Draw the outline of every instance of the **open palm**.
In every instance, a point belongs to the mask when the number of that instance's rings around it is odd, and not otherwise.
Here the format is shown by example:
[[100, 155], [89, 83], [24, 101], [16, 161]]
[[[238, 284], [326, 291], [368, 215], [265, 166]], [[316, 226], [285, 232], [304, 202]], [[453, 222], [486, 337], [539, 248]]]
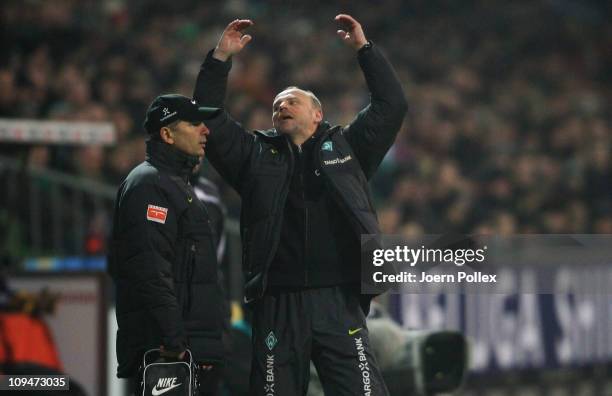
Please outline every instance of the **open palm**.
[[241, 51], [253, 37], [243, 33], [245, 29], [253, 25], [253, 21], [246, 19], [242, 19], [240, 20], [235, 20], [228, 24], [223, 33], [215, 49], [214, 57], [225, 61], [231, 56]]

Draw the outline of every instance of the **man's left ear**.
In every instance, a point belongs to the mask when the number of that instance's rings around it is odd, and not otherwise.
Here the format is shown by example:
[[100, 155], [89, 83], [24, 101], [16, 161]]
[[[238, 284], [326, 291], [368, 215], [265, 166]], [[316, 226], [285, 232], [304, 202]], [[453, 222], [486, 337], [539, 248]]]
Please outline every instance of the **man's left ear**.
[[163, 141], [168, 144], [174, 144], [174, 138], [172, 130], [168, 127], [162, 127], [160, 130], [160, 134], [162, 141]]
[[315, 120], [318, 124], [319, 123], [321, 122], [323, 118], [323, 114], [321, 110], [316, 110], [315, 113]]

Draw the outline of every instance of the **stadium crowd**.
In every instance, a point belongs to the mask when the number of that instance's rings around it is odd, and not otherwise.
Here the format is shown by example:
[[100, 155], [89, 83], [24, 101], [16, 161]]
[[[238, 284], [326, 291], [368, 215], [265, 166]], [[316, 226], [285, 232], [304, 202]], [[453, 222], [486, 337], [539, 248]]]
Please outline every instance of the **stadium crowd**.
[[[145, 109], [158, 92], [178, 92], [190, 96], [199, 66], [227, 22], [239, 16], [254, 19], [252, 45], [234, 63], [227, 102], [232, 114], [253, 130], [271, 127], [271, 104], [275, 94], [287, 85], [298, 85], [314, 91], [323, 102], [325, 118], [340, 124], [347, 123], [368, 102], [367, 91], [353, 54], [342, 49], [331, 19], [341, 10], [361, 20], [370, 38], [384, 49], [399, 73], [409, 100], [410, 111], [396, 143], [372, 184], [384, 233], [415, 235], [423, 233], [612, 233], [612, 117], [610, 112], [612, 67], [610, 8], [605, 2], [539, 1], [418, 1], [384, 0], [373, 2], [326, 1], [294, 2], [249, 0], [186, 2], [62, 0], [58, 1], [6, 1], [0, 8], [4, 56], [0, 64], [0, 118], [111, 121], [117, 130], [116, 146], [63, 146], [2, 144], [0, 155], [19, 158], [26, 165], [59, 170], [117, 186], [129, 170], [143, 159], [145, 134], [141, 127]], [[237, 195], [223, 188], [232, 215], [237, 216]]]

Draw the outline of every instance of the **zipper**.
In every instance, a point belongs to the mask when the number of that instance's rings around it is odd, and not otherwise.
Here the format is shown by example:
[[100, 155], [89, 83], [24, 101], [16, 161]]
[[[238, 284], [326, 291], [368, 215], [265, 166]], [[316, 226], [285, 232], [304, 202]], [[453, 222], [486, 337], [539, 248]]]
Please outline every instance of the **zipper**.
[[[266, 238], [271, 234], [272, 230], [276, 229], [281, 226], [283, 218], [283, 210], [278, 210], [279, 202], [286, 200], [291, 180], [295, 165], [295, 159], [293, 149], [292, 149], [290, 140], [285, 136], [285, 142], [286, 142], [290, 159], [289, 163], [290, 165], [283, 185], [282, 194], [278, 194], [275, 201], [274, 206], [279, 213], [274, 224], [268, 228]], [[280, 237], [277, 236], [270, 247], [268, 257], [267, 256], [262, 272], [267, 273], [272, 258], [272, 254], [277, 249]], [[256, 298], [263, 296], [264, 292], [267, 287], [267, 275], [263, 277], [261, 290], [260, 290], [258, 295], [248, 299], [245, 294], [244, 299], [245, 303], [249, 303]]]
[[195, 266], [195, 254], [196, 248], [194, 243], [190, 242], [187, 250], [187, 255], [188, 259], [186, 263], [186, 272], [185, 281], [188, 285], [187, 290], [186, 303], [183, 308], [183, 317], [186, 318], [189, 313], [191, 308], [192, 298], [192, 278]]
[[[249, 241], [249, 230], [248, 226], [244, 227], [244, 231], [242, 236], [241, 241], [243, 241], [242, 246], [242, 265], [246, 267], [247, 272], [247, 276], [250, 277], [252, 273], [252, 267], [251, 263], [247, 261], [247, 256]], [[248, 278], [244, 281], [249, 280]]]
[[309, 223], [309, 217], [308, 208], [306, 202], [305, 190], [304, 173], [304, 161], [303, 152], [301, 146], [297, 146], [299, 155], [300, 167], [300, 183], [301, 195], [304, 206], [304, 212], [303, 210], [304, 220], [304, 249], [302, 257], [302, 262], [304, 269], [304, 282], [305, 286], [308, 286], [309, 279], [308, 272], [307, 262], [306, 257], [308, 249]]
[[188, 303], [189, 311], [191, 308], [193, 293], [193, 279], [192, 279], [194, 274], [196, 258], [196, 248], [195, 244], [192, 243], [190, 249], [192, 253], [190, 266], [190, 270], [188, 276], [189, 284]]

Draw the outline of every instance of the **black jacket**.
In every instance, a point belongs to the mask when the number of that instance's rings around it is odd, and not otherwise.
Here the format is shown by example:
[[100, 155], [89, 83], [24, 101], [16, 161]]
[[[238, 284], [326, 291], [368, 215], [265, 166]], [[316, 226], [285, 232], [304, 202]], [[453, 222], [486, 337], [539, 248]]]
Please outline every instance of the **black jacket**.
[[325, 179], [320, 172], [320, 159], [317, 150], [325, 150], [319, 142], [330, 125], [321, 122], [316, 132], [300, 146], [292, 144], [294, 164], [290, 185], [282, 217], [280, 238], [277, 250], [269, 268], [268, 285], [273, 288], [310, 288], [359, 283], [360, 273], [355, 270], [355, 263], [360, 263], [360, 235], [355, 233], [330, 189], [326, 187]]
[[[262, 296], [266, 289], [268, 272], [270, 264], [276, 253], [279, 242], [284, 209], [295, 163], [295, 157], [287, 137], [279, 134], [274, 130], [260, 131], [250, 134], [224, 111], [206, 123], [211, 131], [207, 144], [208, 159], [218, 171], [242, 196], [241, 233], [243, 244], [243, 262], [246, 283], [245, 300], [250, 302]], [[371, 102], [347, 127], [322, 125], [323, 133], [314, 150], [325, 185], [346, 217], [347, 222], [355, 235], [380, 233], [368, 185], [368, 181], [393, 143], [405, 115], [407, 105], [401, 86], [391, 66], [375, 45], [358, 51], [358, 59], [371, 95]], [[207, 57], [198, 76], [194, 97], [200, 105], [222, 107], [224, 99], [228, 73], [232, 62], [220, 62], [212, 57], [212, 50]], [[360, 262], [355, 262], [355, 272], [360, 272]]]
[[218, 187], [210, 180], [202, 176], [191, 177], [191, 183], [195, 193], [199, 200], [205, 204], [209, 216], [210, 224], [213, 233], [213, 237], [216, 248], [216, 255], [220, 266], [225, 257], [226, 244], [225, 225], [225, 218], [227, 214], [227, 210], [222, 200]]
[[179, 351], [189, 347], [198, 361], [220, 361], [223, 357], [222, 331], [225, 306], [222, 291], [218, 284], [216, 250], [206, 208], [198, 199], [187, 181], [198, 158], [185, 155], [171, 146], [157, 141], [148, 141], [146, 161], [132, 170], [120, 187], [116, 197], [109, 271], [116, 284], [116, 312], [119, 329], [117, 336], [118, 377], [133, 376], [143, 352], [162, 345], [169, 350]]

